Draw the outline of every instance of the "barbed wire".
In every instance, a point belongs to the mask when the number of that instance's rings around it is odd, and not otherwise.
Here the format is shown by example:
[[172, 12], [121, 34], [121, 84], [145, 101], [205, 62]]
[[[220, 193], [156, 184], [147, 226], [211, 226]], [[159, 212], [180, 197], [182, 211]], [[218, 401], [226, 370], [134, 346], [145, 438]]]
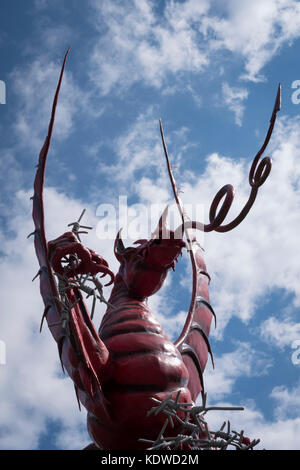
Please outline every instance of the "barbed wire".
[[[195, 405], [192, 403], [183, 403], [179, 401], [181, 391], [178, 391], [175, 399], [172, 399], [172, 395], [161, 401], [155, 398], [151, 398], [157, 405], [151, 408], [146, 416], [162, 414], [168, 415], [156, 439], [152, 440], [140, 438], [139, 441], [149, 445], [148, 450], [176, 450], [180, 449], [199, 450], [226, 450], [230, 447], [237, 450], [251, 450], [260, 442], [260, 438], [251, 440], [245, 436], [243, 429], [239, 432], [232, 429], [229, 421], [224, 421], [221, 427], [216, 432], [209, 429], [208, 424], [204, 417], [208, 411], [217, 410], [242, 411], [244, 407], [238, 407], [206, 406], [206, 394], [204, 394], [202, 405]], [[165, 434], [168, 424], [174, 430], [176, 420], [179, 425], [179, 433], [175, 436], [166, 437]], [[178, 413], [185, 416], [183, 420]]]

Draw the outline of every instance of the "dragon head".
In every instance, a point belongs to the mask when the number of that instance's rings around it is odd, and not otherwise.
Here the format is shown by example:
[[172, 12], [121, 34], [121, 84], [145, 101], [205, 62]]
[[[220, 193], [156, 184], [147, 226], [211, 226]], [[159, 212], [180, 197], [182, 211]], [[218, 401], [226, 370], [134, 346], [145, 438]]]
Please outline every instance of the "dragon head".
[[176, 261], [182, 250], [186, 245], [182, 238], [174, 238], [174, 231], [168, 229], [166, 218], [167, 220], [168, 206], [161, 216], [157, 227], [151, 236], [151, 240], [138, 240], [133, 243], [138, 247], [125, 247], [121, 238], [121, 229], [117, 234], [114, 245], [114, 253], [120, 264], [119, 274], [123, 280], [128, 289], [129, 295], [137, 299], [142, 300], [158, 291], [161, 287], [165, 279], [170, 268], [174, 269]]

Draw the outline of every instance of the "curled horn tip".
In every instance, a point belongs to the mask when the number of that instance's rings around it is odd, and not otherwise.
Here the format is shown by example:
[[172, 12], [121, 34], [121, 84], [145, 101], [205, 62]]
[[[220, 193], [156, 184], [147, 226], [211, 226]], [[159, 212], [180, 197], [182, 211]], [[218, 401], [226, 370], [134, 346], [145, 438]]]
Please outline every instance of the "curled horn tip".
[[279, 83], [275, 100], [275, 102], [272, 114], [271, 120], [275, 118], [277, 112], [279, 112], [281, 108], [281, 83]]
[[114, 245], [114, 253], [118, 261], [121, 262], [122, 256], [122, 255], [126, 249], [122, 240], [121, 235], [122, 227], [117, 233]]

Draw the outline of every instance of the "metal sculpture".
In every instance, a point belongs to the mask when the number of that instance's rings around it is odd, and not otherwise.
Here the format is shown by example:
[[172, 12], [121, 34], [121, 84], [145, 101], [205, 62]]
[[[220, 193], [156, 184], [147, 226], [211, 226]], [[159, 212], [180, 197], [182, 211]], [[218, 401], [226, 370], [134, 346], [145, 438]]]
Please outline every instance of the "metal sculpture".
[[[115, 239], [114, 252], [120, 264], [119, 271], [115, 277], [103, 257], [82, 245], [79, 235], [88, 227], [80, 225], [82, 213], [78, 221], [68, 224], [74, 228], [48, 244], [45, 236], [43, 196], [46, 160], [49, 149], [58, 97], [68, 52], [67, 50], [63, 63], [53, 103], [48, 133], [40, 153], [34, 184], [33, 209], [35, 251], [39, 262], [40, 291], [45, 305], [41, 326], [45, 318], [53, 336], [57, 343], [62, 366], [73, 380], [78, 402], [86, 408], [88, 430], [96, 449], [145, 449], [148, 441], [154, 441], [165, 420], [163, 415], [149, 412], [152, 399], [162, 402], [172, 399], [182, 407], [178, 411], [179, 418], [169, 430], [171, 436], [178, 436], [182, 427], [186, 406], [195, 402], [200, 392], [205, 403], [203, 374], [209, 354], [213, 358], [208, 339], [212, 319], [217, 320], [210, 303], [208, 287], [210, 280], [203, 257], [203, 252], [194, 235], [196, 229], [221, 232], [230, 230], [241, 222], [254, 202], [258, 189], [266, 179], [271, 169], [271, 158], [265, 158], [258, 164], [259, 159], [268, 144], [280, 105], [280, 86], [278, 91], [269, 129], [264, 143], [254, 160], [250, 171], [249, 180], [252, 190], [249, 200], [237, 218], [227, 225], [222, 225], [233, 199], [233, 186], [227, 185], [218, 192], [210, 208], [210, 223], [206, 225], [190, 220], [184, 210], [171, 168], [161, 123], [160, 128], [168, 170], [174, 194], [183, 222], [174, 232], [167, 227], [167, 208], [162, 215], [157, 228], [149, 240], [139, 240], [134, 243], [138, 246], [125, 248], [119, 231]], [[189, 250], [193, 271], [193, 286], [191, 303], [182, 333], [174, 344], [164, 332], [147, 305], [147, 298], [161, 288], [170, 268], [174, 268], [174, 264], [184, 248]], [[104, 301], [101, 283], [97, 276], [110, 276], [107, 285], [114, 284], [98, 333], [92, 321], [96, 300]], [[88, 311], [83, 298], [83, 293], [93, 297], [92, 316]], [[205, 428], [200, 429], [198, 439], [208, 439]], [[225, 197], [221, 209], [216, 211], [224, 195]]]

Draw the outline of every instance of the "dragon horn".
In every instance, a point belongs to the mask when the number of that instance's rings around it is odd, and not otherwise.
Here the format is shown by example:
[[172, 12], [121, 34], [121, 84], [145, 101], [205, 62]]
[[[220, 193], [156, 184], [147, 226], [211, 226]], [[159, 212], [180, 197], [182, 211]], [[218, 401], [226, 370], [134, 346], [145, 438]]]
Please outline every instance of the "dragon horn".
[[160, 217], [158, 224], [156, 228], [151, 235], [151, 239], [164, 238], [168, 238], [169, 231], [168, 220], [167, 221], [169, 205], [167, 205], [162, 214]]
[[126, 249], [122, 240], [121, 235], [122, 227], [117, 234], [116, 237], [114, 244], [114, 253], [118, 261], [120, 262], [122, 261], [122, 257]]

